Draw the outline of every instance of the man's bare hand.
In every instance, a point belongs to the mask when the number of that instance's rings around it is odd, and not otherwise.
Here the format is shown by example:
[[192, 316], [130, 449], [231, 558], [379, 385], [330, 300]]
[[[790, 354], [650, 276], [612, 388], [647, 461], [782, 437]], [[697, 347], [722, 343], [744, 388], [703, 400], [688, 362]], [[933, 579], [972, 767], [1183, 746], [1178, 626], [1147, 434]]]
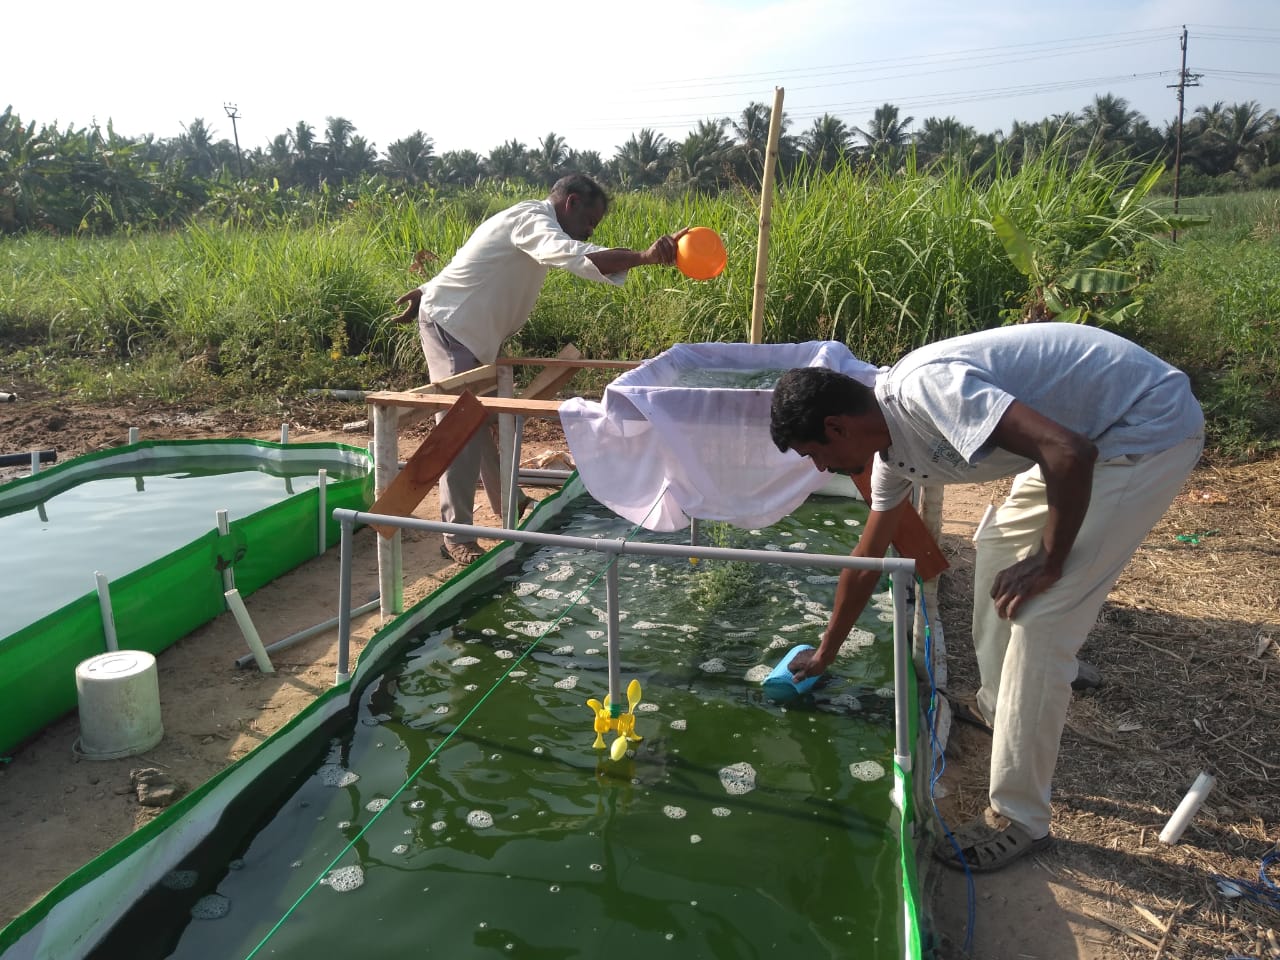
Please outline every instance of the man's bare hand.
[[1051, 569], [1043, 549], [999, 572], [994, 579], [990, 595], [995, 604], [997, 615], [1008, 620], [1014, 617], [1024, 602], [1045, 591], [1060, 579], [1062, 571]]
[[820, 658], [817, 650], [808, 650], [797, 653], [792, 659], [789, 665], [792, 673], [792, 680], [797, 684], [811, 677], [821, 676], [827, 669], [829, 665]]
[[674, 265], [676, 257], [677, 245], [680, 238], [688, 232], [689, 228], [685, 228], [672, 235], [665, 235], [656, 240], [644, 254], [645, 262], [654, 265]]
[[403, 323], [417, 321], [422, 294], [421, 288], [415, 288], [400, 297], [395, 301], [396, 305], [407, 305], [403, 313], [392, 318], [392, 322]]

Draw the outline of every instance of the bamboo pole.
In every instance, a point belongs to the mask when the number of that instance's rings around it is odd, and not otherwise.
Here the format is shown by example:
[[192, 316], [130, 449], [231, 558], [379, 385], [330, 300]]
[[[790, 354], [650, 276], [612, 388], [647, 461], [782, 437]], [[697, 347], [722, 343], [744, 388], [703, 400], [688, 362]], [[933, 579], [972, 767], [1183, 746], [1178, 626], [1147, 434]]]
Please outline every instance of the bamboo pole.
[[778, 145], [780, 134], [784, 88], [776, 87], [771, 115], [761, 189], [761, 201], [750, 338], [750, 343], [759, 344], [763, 342], [763, 323], [767, 284], [767, 268], [774, 171], [777, 163]]

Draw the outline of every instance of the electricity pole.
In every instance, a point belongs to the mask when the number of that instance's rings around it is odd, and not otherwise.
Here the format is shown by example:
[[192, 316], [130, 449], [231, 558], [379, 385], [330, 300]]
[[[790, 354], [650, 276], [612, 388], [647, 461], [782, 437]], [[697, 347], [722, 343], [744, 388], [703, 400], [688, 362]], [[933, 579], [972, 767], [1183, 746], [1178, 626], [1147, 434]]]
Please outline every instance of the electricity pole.
[[[235, 143], [238, 175], [239, 180], [243, 180], [242, 156], [238, 139], [238, 131], [236, 122], [240, 116], [237, 105], [224, 102], [224, 109], [226, 113], [231, 120], [233, 125], [233, 135]], [[1176, 209], [1176, 184], [1177, 182], [1175, 173], [1175, 211]]]
[[[1184, 24], [1181, 37], [1181, 64], [1178, 83], [1170, 86], [1175, 89], [1178, 103], [1178, 113], [1176, 131], [1174, 169], [1173, 210], [1176, 216], [1179, 209], [1180, 187], [1180, 168], [1181, 164], [1185, 90], [1189, 86], [1198, 86], [1198, 81], [1203, 74], [1189, 74], [1186, 65], [1188, 33]], [[1174, 243], [1177, 239], [1177, 232], [1175, 229], [1171, 235]]]

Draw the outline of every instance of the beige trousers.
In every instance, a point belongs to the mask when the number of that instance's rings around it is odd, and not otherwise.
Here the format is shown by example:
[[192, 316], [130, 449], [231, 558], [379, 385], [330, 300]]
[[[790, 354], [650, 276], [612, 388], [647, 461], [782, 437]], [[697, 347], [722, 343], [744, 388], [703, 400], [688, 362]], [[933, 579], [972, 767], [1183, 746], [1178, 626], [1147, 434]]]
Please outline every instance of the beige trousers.
[[1157, 454], [1112, 459], [1095, 465], [1089, 509], [1060, 578], [1050, 589], [1026, 602], [1013, 621], [998, 618], [989, 595], [995, 574], [1036, 551], [1048, 511], [1045, 485], [1038, 466], [1015, 477], [1011, 492], [978, 537], [974, 586], [973, 638], [981, 682], [977, 705], [994, 726], [990, 773], [991, 808], [1026, 828], [1034, 839], [1049, 833], [1051, 783], [1076, 671], [1076, 657], [1121, 570], [1173, 500], [1199, 458], [1204, 439], [1196, 437]]
[[[490, 505], [496, 515], [501, 515], [499, 458], [489, 425], [485, 425], [470, 440], [450, 464], [440, 481], [440, 511], [443, 522], [470, 525], [474, 522], [474, 506], [478, 478], [483, 485]], [[430, 379], [435, 382], [475, 368], [481, 365], [469, 350], [434, 323], [420, 319], [419, 330]], [[448, 543], [457, 543], [466, 538], [447, 533], [443, 538]], [[448, 411], [441, 410], [435, 418], [438, 423]]]

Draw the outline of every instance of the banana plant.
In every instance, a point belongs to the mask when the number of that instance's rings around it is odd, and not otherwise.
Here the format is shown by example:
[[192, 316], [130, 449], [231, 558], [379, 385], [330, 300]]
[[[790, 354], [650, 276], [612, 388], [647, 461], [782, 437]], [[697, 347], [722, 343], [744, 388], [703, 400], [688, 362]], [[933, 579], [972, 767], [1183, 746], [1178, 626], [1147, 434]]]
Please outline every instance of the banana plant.
[[1165, 233], [1208, 221], [1201, 217], [1171, 217], [1162, 215], [1143, 202], [1164, 171], [1161, 162], [1151, 164], [1141, 178], [1117, 199], [1109, 215], [1091, 214], [1082, 223], [1091, 238], [1079, 249], [1063, 238], [1033, 239], [1008, 213], [996, 213], [986, 225], [994, 232], [1013, 266], [1031, 282], [1021, 319], [1027, 321], [1051, 320], [1085, 323], [1095, 319], [1107, 326], [1118, 326], [1141, 310], [1142, 301], [1132, 297], [1109, 309], [1102, 308], [1108, 298], [1129, 295], [1143, 279], [1129, 264], [1129, 258], [1141, 241], [1154, 239]]

